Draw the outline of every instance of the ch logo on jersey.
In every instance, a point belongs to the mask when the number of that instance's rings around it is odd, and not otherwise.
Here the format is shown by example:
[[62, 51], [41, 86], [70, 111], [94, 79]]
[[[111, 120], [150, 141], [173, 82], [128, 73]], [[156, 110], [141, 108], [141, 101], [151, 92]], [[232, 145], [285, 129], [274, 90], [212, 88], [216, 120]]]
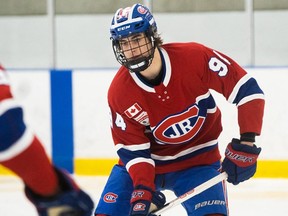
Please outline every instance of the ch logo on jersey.
[[117, 198], [118, 198], [118, 195], [114, 193], [110, 192], [109, 192], [104, 195], [103, 200], [107, 203], [115, 203]]
[[153, 134], [156, 139], [161, 143], [170, 144], [180, 144], [186, 142], [190, 140], [198, 133], [202, 126], [205, 120], [205, 117], [199, 115], [199, 109], [197, 105], [193, 105], [193, 106], [181, 113], [179, 113], [175, 115], [170, 116], [163, 121], [153, 129]]

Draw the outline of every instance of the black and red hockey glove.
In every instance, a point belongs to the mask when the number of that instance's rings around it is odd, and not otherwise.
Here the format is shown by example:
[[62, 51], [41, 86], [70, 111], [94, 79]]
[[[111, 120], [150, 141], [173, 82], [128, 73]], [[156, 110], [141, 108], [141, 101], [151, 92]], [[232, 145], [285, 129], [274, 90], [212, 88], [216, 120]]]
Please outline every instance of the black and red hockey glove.
[[55, 170], [59, 179], [60, 185], [59, 185], [62, 191], [58, 194], [53, 197], [48, 197], [50, 198], [40, 196], [34, 193], [31, 189], [26, 186], [25, 189], [25, 193], [28, 199], [33, 203], [37, 210], [39, 216], [70, 216], [91, 216], [94, 208], [94, 204], [90, 196], [80, 189], [69, 175], [69, 174], [56, 168]]
[[140, 185], [136, 187], [135, 188], [132, 194], [131, 201], [131, 207], [130, 211], [129, 216], [149, 216], [149, 213], [158, 209], [164, 206], [166, 201], [165, 195], [161, 192], [157, 191], [152, 191], [150, 188]]
[[240, 144], [240, 140], [236, 139], [232, 139], [231, 143], [229, 143], [227, 147], [225, 152], [225, 156], [224, 160], [222, 164], [222, 170], [226, 172], [228, 174], [228, 178], [227, 181], [235, 185], [239, 184], [239, 183], [249, 179], [250, 178], [255, 174], [257, 165], [257, 158], [261, 151], [261, 148], [256, 146], [256, 145], [251, 146], [243, 144]]

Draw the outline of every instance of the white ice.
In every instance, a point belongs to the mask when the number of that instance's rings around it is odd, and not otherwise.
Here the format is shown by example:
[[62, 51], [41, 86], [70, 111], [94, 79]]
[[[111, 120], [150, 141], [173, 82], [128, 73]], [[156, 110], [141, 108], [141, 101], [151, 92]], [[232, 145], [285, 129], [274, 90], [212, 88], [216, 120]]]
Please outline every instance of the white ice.
[[[288, 179], [258, 179], [254, 178], [235, 186], [228, 184], [228, 190], [229, 202], [230, 216], [268, 216], [273, 215], [278, 216], [287, 215], [288, 201]], [[0, 216], [9, 216], [13, 215], [22, 216], [37, 216], [34, 206], [25, 198], [23, 191], [23, 184], [17, 177], [11, 176], [0, 176]], [[97, 202], [106, 181], [108, 177], [90, 176], [75, 176], [77, 183], [87, 192], [91, 195], [95, 202]], [[162, 214], [162, 216], [184, 216], [186, 215], [180, 204], [179, 205]], [[175, 198], [172, 193], [165, 191], [168, 201], [169, 201]]]

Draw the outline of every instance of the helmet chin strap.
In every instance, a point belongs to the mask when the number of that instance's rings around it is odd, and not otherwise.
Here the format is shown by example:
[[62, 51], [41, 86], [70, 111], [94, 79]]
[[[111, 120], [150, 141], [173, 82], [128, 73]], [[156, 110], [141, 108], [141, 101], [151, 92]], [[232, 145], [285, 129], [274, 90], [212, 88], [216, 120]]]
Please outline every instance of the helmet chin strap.
[[130, 72], [139, 72], [143, 71], [149, 67], [152, 61], [152, 58], [148, 59], [147, 57], [141, 57], [141, 58], [134, 60], [129, 61], [129, 65], [128, 63], [127, 66]]

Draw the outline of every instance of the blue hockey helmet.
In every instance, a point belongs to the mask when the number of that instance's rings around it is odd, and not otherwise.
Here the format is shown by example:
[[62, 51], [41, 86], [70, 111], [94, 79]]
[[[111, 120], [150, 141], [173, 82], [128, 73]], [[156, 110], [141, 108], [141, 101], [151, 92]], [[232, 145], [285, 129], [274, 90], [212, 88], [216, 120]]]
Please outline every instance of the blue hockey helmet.
[[140, 4], [135, 4], [131, 7], [128, 7], [124, 9], [121, 8], [117, 10], [112, 20], [111, 29], [110, 27], [111, 38], [115, 40], [128, 36], [135, 33], [145, 32], [149, 30], [149, 28], [153, 28], [154, 31], [158, 30], [157, 29], [156, 23], [153, 17], [153, 16], [148, 8]]
[[[133, 72], [139, 72], [144, 70], [149, 67], [152, 61], [154, 56], [155, 46], [154, 40], [157, 35], [157, 26], [153, 16], [148, 8], [140, 4], [135, 4], [131, 7], [123, 8], [118, 9], [113, 17], [111, 26], [110, 31], [112, 43], [113, 50], [116, 58], [118, 62], [126, 67]], [[149, 47], [148, 51], [133, 59], [126, 58], [124, 52], [121, 48], [119, 41], [124, 38], [126, 38], [138, 33], [144, 33], [146, 37], [147, 41], [147, 47]]]

